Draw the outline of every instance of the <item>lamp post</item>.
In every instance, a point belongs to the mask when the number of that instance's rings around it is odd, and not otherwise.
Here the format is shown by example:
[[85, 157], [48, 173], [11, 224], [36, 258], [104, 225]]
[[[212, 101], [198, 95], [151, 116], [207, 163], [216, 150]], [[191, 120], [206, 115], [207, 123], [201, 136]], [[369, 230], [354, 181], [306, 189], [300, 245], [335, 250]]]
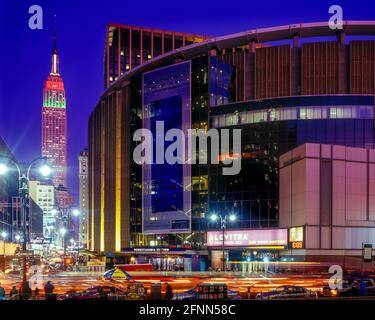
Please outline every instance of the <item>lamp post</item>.
[[0, 175], [4, 175], [9, 171], [8, 164], [11, 163], [16, 167], [18, 173], [19, 189], [20, 205], [23, 223], [23, 227], [22, 258], [23, 271], [22, 276], [22, 287], [23, 291], [27, 290], [28, 286], [27, 279], [27, 265], [26, 261], [27, 247], [27, 243], [28, 241], [26, 224], [27, 222], [26, 215], [27, 217], [27, 202], [29, 195], [29, 189], [30, 173], [33, 166], [38, 162], [43, 161], [42, 165], [39, 169], [41, 175], [45, 177], [49, 177], [52, 173], [52, 169], [48, 166], [47, 161], [47, 157], [39, 157], [30, 162], [27, 167], [27, 170], [23, 171], [21, 169], [17, 162], [12, 159], [8, 157], [0, 157], [1, 160], [0, 165]]
[[225, 232], [227, 225], [227, 220], [229, 219], [230, 222], [235, 222], [237, 218], [235, 214], [231, 213], [232, 214], [224, 214], [226, 215], [217, 214], [213, 213], [210, 217], [210, 220], [214, 222], [216, 222], [219, 218], [220, 220], [220, 224], [222, 232], [222, 268], [224, 272], [225, 270]]
[[65, 208], [57, 207], [57, 210], [56, 208], [52, 209], [51, 214], [56, 215], [59, 211], [61, 216], [60, 218], [63, 220], [63, 225], [61, 229], [60, 230], [60, 235], [62, 236], [63, 240], [64, 255], [66, 255], [66, 240], [65, 238], [66, 234], [69, 230], [69, 220], [71, 213], [74, 217], [78, 217], [80, 215], [80, 211], [77, 209], [73, 207]]
[[1, 234], [3, 241], [3, 253], [5, 259], [6, 250], [5, 241], [7, 237], [7, 234], [4, 230]]
[[65, 236], [67, 231], [64, 227], [60, 229], [60, 233], [62, 237], [62, 244], [63, 248], [64, 256], [66, 255], [66, 245]]

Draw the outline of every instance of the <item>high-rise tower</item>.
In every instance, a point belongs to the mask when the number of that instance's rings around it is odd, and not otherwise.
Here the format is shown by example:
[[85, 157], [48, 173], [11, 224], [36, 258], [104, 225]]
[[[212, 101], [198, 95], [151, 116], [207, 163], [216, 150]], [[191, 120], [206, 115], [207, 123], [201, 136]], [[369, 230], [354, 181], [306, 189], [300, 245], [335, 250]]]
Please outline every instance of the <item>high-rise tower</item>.
[[54, 33], [54, 45], [52, 53], [52, 64], [51, 71], [45, 83], [43, 91], [42, 127], [42, 156], [48, 157], [54, 170], [53, 182], [56, 188], [60, 185], [66, 186], [66, 182], [67, 178], [66, 174], [67, 160], [67, 132], [66, 109], [66, 104], [64, 84], [59, 72], [59, 58], [56, 45], [56, 30]]

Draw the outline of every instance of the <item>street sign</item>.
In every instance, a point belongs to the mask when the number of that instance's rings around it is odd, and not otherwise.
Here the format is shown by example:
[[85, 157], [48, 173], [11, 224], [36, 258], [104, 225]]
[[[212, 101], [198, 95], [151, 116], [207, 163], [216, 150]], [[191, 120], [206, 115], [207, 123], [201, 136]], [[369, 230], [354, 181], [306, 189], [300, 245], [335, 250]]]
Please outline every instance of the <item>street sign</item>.
[[363, 247], [363, 262], [372, 262], [372, 244], [364, 244]]
[[51, 238], [37, 237], [39, 238], [34, 238], [29, 241], [33, 244], [42, 244], [40, 245], [46, 244], [50, 244], [52, 243], [52, 239]]
[[27, 251], [20, 251], [18, 254], [21, 256], [28, 256], [33, 255], [34, 251], [30, 250], [25, 250]]

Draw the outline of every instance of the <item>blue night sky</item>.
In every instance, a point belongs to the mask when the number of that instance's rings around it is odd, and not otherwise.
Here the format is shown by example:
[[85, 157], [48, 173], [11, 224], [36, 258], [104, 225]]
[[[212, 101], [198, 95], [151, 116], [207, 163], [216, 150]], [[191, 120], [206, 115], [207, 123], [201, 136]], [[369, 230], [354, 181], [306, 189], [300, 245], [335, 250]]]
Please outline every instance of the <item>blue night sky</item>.
[[[375, 5], [373, 0], [363, 1], [316, 0], [292, 1], [285, 0], [273, 1], [206, 0], [172, 1], [141, 1], [113, 0], [99, 1], [77, 0], [0, 0], [0, 133], [12, 149], [19, 160], [26, 162], [40, 155], [42, 91], [44, 82], [50, 71], [51, 55], [53, 40], [53, 15], [57, 14], [57, 23], [58, 51], [60, 55], [60, 69], [65, 85], [67, 97], [68, 127], [68, 158], [69, 186], [73, 194], [77, 194], [78, 182], [78, 166], [77, 155], [82, 148], [87, 145], [87, 128], [88, 118], [103, 90], [104, 47], [106, 24], [112, 22], [215, 36], [228, 34], [255, 28], [305, 22], [329, 21], [328, 7], [335, 4], [342, 5], [344, 12], [344, 20], [375, 20]], [[44, 26], [43, 30], [32, 30], [28, 28], [28, 8], [35, 3], [43, 8]]]

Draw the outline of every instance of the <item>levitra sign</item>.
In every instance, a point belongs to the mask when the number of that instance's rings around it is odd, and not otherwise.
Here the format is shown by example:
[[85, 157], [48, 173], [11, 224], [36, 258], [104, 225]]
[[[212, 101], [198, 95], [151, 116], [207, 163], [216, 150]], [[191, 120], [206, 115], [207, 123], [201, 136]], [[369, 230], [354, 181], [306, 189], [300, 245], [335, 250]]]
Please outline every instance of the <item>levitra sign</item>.
[[[224, 166], [222, 170], [223, 175], [237, 175], [241, 170], [241, 129], [220, 129], [211, 129], [207, 131], [200, 129], [187, 129], [187, 137], [183, 130], [175, 128], [164, 132], [164, 121], [156, 121], [155, 138], [151, 130], [143, 128], [136, 131], [133, 136], [133, 140], [140, 142], [134, 150], [133, 157], [136, 164], [167, 164], [171, 165], [180, 164], [217, 164], [222, 163]], [[165, 142], [171, 142], [166, 149]], [[207, 143], [210, 138], [210, 144]]]

